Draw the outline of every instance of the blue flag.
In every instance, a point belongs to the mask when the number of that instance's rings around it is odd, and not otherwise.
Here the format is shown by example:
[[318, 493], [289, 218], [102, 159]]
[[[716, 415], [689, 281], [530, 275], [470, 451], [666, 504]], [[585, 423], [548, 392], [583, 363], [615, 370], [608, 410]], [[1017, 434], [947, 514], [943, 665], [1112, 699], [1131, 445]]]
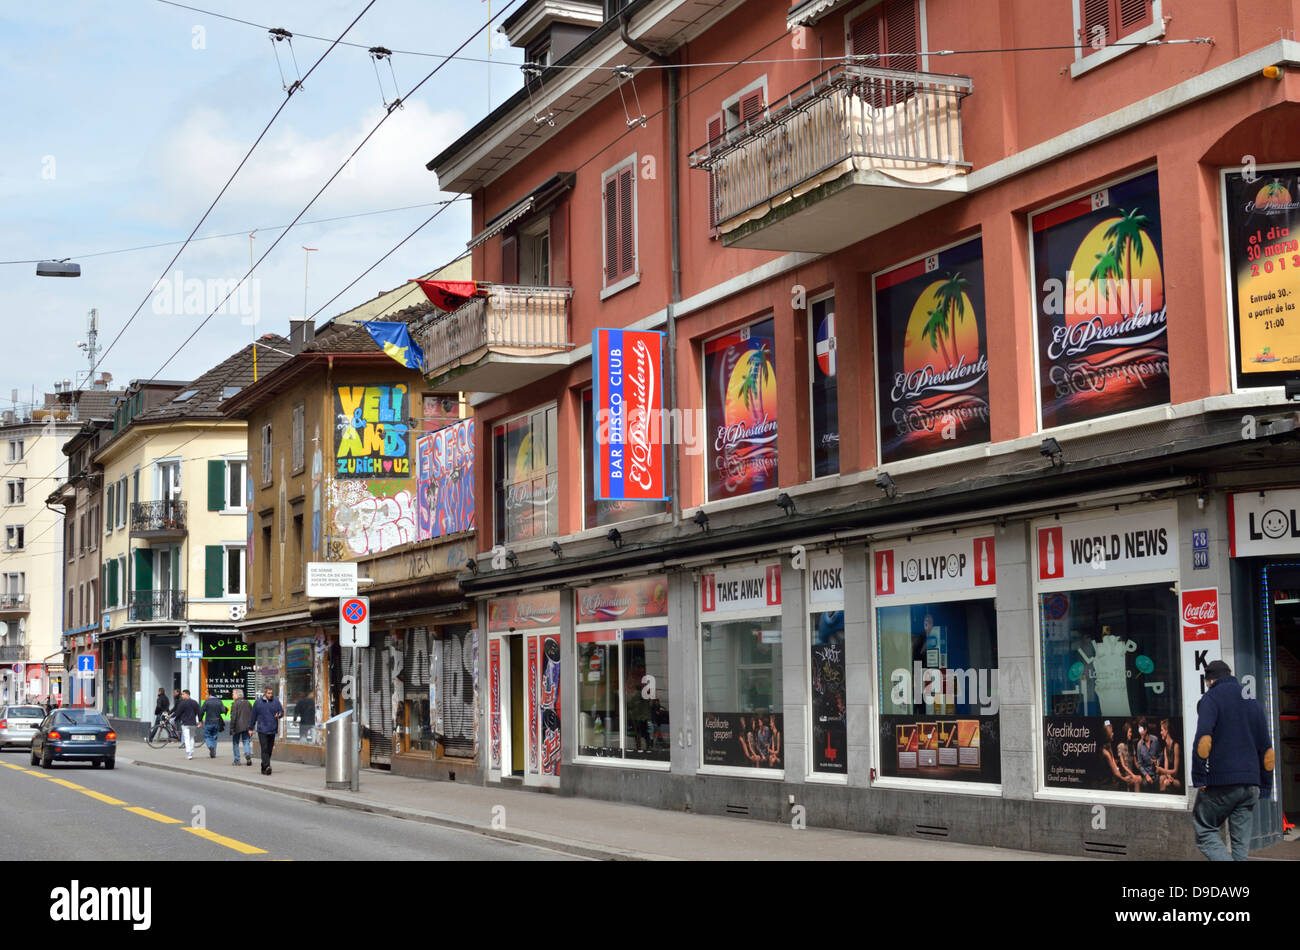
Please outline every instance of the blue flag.
[[406, 324], [400, 322], [382, 321], [365, 321], [363, 324], [377, 345], [381, 347], [386, 354], [407, 368], [424, 372], [424, 355], [422, 350], [411, 338]]

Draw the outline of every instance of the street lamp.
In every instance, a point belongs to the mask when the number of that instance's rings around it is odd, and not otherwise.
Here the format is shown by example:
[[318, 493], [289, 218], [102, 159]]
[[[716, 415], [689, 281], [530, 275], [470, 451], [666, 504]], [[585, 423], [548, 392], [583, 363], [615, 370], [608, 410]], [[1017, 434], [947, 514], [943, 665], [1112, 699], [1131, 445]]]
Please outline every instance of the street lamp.
[[80, 265], [76, 263], [71, 263], [66, 259], [59, 261], [42, 261], [37, 263], [36, 275], [42, 277], [79, 277], [81, 273]]

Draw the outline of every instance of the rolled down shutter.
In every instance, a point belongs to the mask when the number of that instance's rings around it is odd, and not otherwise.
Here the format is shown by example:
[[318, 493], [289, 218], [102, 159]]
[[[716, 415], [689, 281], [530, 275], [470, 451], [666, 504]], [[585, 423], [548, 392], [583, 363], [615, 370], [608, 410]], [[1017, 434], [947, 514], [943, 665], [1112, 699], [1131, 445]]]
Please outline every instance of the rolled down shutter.
[[208, 511], [222, 511], [225, 507], [225, 474], [226, 466], [224, 460], [208, 460]]
[[119, 561], [115, 558], [107, 562], [106, 567], [107, 576], [105, 585], [104, 596], [105, 606], [114, 607], [118, 606], [119, 574]]
[[620, 278], [630, 276], [636, 271], [634, 195], [633, 191], [635, 183], [634, 168], [630, 167], [619, 173], [619, 219], [620, 255]]
[[224, 594], [223, 572], [224, 566], [224, 552], [221, 545], [206, 545], [205, 550], [205, 598], [221, 598]]
[[135, 591], [152, 591], [152, 550], [147, 548], [140, 548], [135, 550]]

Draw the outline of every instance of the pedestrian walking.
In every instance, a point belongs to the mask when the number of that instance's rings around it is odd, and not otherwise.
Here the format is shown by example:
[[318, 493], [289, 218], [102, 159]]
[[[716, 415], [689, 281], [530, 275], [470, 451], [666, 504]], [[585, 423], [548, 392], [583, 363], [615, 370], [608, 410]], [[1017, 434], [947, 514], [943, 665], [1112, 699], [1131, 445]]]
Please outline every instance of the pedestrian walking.
[[261, 774], [268, 775], [272, 774], [271, 759], [278, 727], [278, 720], [284, 716], [283, 706], [278, 699], [274, 697], [272, 688], [267, 687], [262, 695], [253, 705], [252, 711], [255, 729], [258, 734], [261, 751]]
[[199, 704], [192, 699], [188, 690], [181, 690], [180, 699], [173, 711], [173, 718], [180, 727], [188, 759], [193, 759], [194, 731], [198, 725], [198, 719], [200, 712]]
[[[1192, 767], [1192, 784], [1199, 789], [1192, 811], [1198, 849], [1211, 861], [1247, 860], [1255, 806], [1261, 798], [1267, 800], [1272, 792], [1274, 760], [1266, 719], [1258, 700], [1247, 698], [1226, 662], [1215, 660], [1206, 665], [1207, 690], [1198, 703], [1198, 719]], [[1232, 851], [1225, 846], [1219, 831], [1227, 820]]]
[[248, 766], [252, 765], [250, 729], [253, 723], [253, 706], [244, 697], [243, 690], [235, 689], [230, 709], [230, 726], [234, 757], [233, 764], [237, 766], [240, 764], [240, 742], [243, 744], [245, 762]]
[[210, 695], [201, 707], [200, 718], [203, 722], [204, 742], [208, 749], [210, 758], [215, 758], [219, 733], [225, 728], [224, 714], [225, 710], [223, 701], [214, 696]]

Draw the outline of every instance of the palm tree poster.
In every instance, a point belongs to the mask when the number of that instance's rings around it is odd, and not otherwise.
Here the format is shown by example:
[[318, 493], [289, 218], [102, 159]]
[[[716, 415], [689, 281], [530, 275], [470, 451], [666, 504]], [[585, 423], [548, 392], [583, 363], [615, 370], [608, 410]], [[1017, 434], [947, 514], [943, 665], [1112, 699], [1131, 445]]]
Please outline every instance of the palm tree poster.
[[886, 463], [990, 441], [982, 243], [978, 238], [875, 276], [875, 295], [878, 372], [878, 422], [882, 462]]
[[777, 483], [777, 395], [776, 390], [774, 320], [770, 318], [709, 341], [705, 347], [706, 457], [709, 500], [738, 496], [775, 487]]
[[1300, 258], [1300, 167], [1267, 167], [1225, 174], [1226, 240], [1233, 289], [1230, 295], [1236, 359], [1234, 369], [1238, 387], [1279, 386], [1295, 376], [1300, 359]]
[[1047, 428], [1169, 403], [1170, 392], [1157, 173], [1151, 172], [1033, 215], [1031, 221], [1038, 337], [1039, 385], [1043, 428]]

